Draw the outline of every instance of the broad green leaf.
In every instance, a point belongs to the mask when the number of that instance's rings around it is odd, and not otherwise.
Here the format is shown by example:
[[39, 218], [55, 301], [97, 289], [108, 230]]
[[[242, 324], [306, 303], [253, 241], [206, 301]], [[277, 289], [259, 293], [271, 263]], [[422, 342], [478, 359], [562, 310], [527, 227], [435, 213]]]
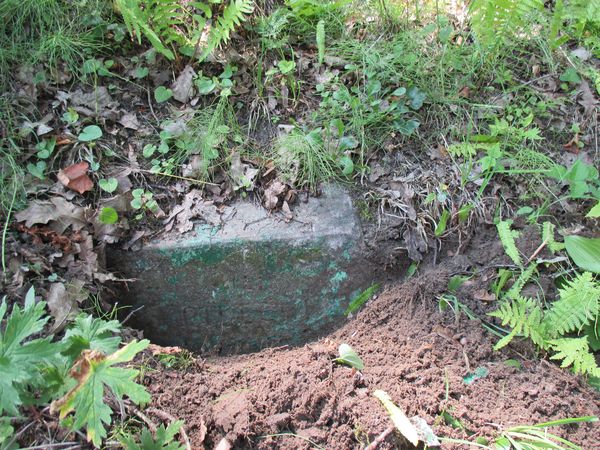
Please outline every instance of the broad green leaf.
[[103, 135], [102, 131], [99, 126], [94, 125], [90, 125], [83, 128], [82, 132], [78, 135], [78, 140], [82, 142], [89, 142], [94, 141], [98, 139]]
[[122, 401], [123, 397], [127, 396], [135, 404], [149, 403], [150, 397], [145, 388], [134, 381], [140, 371], [134, 369], [117, 367], [114, 365], [131, 361], [135, 355], [146, 348], [149, 344], [148, 340], [138, 341], [133, 341], [114, 353], [108, 356], [97, 350], [84, 350], [73, 366], [70, 372], [76, 385], [63, 397], [51, 404], [51, 412], [59, 411], [61, 420], [73, 412], [72, 430], [86, 428], [88, 441], [99, 447], [107, 434], [105, 426], [110, 424], [112, 409], [103, 401], [107, 389], [111, 391], [118, 401]]
[[195, 84], [197, 88], [200, 95], [207, 95], [214, 91], [217, 87], [217, 84], [214, 79], [208, 78], [203, 77], [203, 78], [198, 79]]
[[393, 123], [395, 129], [400, 133], [408, 136], [412, 134], [420, 125], [418, 121], [413, 119], [409, 120], [399, 119]]
[[577, 266], [584, 270], [596, 273], [600, 273], [600, 238], [587, 238], [580, 236], [573, 235], [569, 236], [566, 236], [564, 240], [566, 249], [569, 256]]
[[30, 174], [41, 180], [45, 180], [45, 175], [44, 173], [46, 169], [47, 166], [45, 161], [38, 161], [35, 165], [31, 163], [27, 164], [27, 169]]
[[566, 82], [570, 83], [577, 84], [581, 82], [581, 78], [578, 74], [576, 69], [572, 67], [570, 67], [560, 76], [560, 80]]
[[70, 108], [61, 116], [61, 120], [68, 124], [69, 125], [76, 123], [79, 118], [78, 114], [74, 109]]
[[102, 223], [107, 225], [111, 225], [117, 222], [118, 220], [118, 214], [116, 210], [114, 208], [110, 207], [104, 207], [100, 212], [98, 218], [98, 220]]
[[423, 105], [426, 95], [425, 93], [421, 91], [417, 88], [413, 86], [407, 90], [407, 95], [410, 101], [410, 105], [412, 109], [416, 110], [420, 109]]
[[363, 291], [359, 294], [351, 301], [346, 310], [344, 314], [347, 315], [355, 312], [361, 308], [374, 294], [379, 288], [379, 284], [373, 284], [368, 288]]
[[118, 185], [118, 180], [115, 178], [109, 178], [107, 179], [103, 179], [99, 180], [98, 184], [101, 189], [109, 193], [112, 193], [117, 189]]
[[145, 158], [150, 158], [155, 152], [157, 148], [156, 145], [150, 144], [146, 144], [143, 148], [142, 153]]
[[154, 94], [154, 95], [156, 102], [161, 103], [168, 101], [172, 96], [173, 94], [172, 90], [163, 86], [160, 86], [155, 89]]
[[137, 79], [141, 79], [146, 77], [148, 75], [149, 71], [147, 67], [137, 67], [134, 72], [133, 76]]
[[342, 171], [343, 175], [348, 176], [352, 175], [354, 171], [354, 163], [351, 157], [347, 155], [345, 155], [340, 158], [340, 164], [342, 168]]
[[295, 61], [291, 60], [282, 60], [278, 62], [278, 67], [280, 71], [283, 75], [287, 74], [291, 72], [295, 69], [296, 65]]
[[585, 217], [588, 218], [596, 218], [600, 217], [600, 201], [598, 201], [596, 205], [593, 207], [592, 208]]
[[413, 424], [410, 421], [403, 411], [397, 406], [393, 402], [388, 394], [384, 391], [380, 390], [376, 390], [373, 394], [383, 405], [387, 411], [394, 425], [397, 429], [409, 442], [415, 446], [419, 445], [419, 435]]
[[446, 231], [448, 219], [449, 219], [451, 215], [449, 211], [445, 209], [444, 209], [441, 216], [439, 221], [435, 229], [434, 233], [436, 237], [439, 237]]
[[336, 362], [347, 365], [358, 370], [364, 369], [364, 363], [358, 355], [353, 349], [350, 345], [344, 343], [339, 346], [339, 357], [335, 359]]

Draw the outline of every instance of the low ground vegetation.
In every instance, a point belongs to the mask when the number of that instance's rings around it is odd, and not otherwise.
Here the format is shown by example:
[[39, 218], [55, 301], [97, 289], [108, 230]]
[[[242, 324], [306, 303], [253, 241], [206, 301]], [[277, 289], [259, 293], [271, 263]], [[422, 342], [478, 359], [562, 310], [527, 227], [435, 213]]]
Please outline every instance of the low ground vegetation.
[[[166, 423], [157, 427], [142, 409], [151, 399], [141, 383], [145, 370], [153, 364], [184, 372], [196, 363], [192, 354], [147, 350], [149, 342], [135, 339], [115, 319], [129, 313], [107, 299], [107, 282], [117, 279], [103, 268], [101, 255], [109, 244], [130, 247], [168, 226], [170, 211], [192, 187], [201, 189], [206, 200], [217, 207], [238, 196], [256, 198], [268, 209], [289, 215], [299, 194], [319, 195], [321, 183], [333, 181], [356, 186], [361, 217], [393, 232], [397, 244], [380, 256], [391, 266], [406, 254], [414, 261], [407, 276], [414, 274], [428, 251], [458, 239], [458, 248], [485, 224], [494, 224], [506, 257], [502, 264], [453, 276], [439, 302], [439, 309], [478, 320], [484, 329], [497, 336], [496, 350], [531, 341], [539, 358], [548, 358], [600, 390], [600, 237], [598, 231], [600, 200], [598, 107], [600, 92], [600, 2], [596, 0], [474, 0], [470, 2], [311, 0], [260, 1], [98, 0], [0, 0], [0, 180], [2, 291], [5, 296], [0, 307], [0, 448], [56, 444], [122, 445], [128, 448], [180, 448], [190, 445], [182, 421], [156, 413]], [[546, 424], [503, 429], [489, 439], [476, 440], [463, 430], [464, 443], [501, 448], [579, 448], [546, 432]], [[459, 293], [475, 279], [482, 285], [474, 298], [490, 304], [476, 314]], [[397, 410], [385, 392], [379, 396], [401, 434], [410, 439]], [[347, 347], [337, 360], [359, 371], [365, 368], [359, 354]], [[357, 313], [377, 290], [371, 288], [353, 301], [351, 313]], [[569, 418], [550, 425], [592, 421], [593, 417]], [[356, 438], [356, 445], [377, 446]]]

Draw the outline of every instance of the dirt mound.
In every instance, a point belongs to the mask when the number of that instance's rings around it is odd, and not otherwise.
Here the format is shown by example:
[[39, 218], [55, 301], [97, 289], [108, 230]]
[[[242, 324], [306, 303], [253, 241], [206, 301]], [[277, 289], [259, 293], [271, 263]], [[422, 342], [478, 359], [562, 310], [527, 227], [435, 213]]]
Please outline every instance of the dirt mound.
[[[410, 416], [417, 415], [425, 419], [439, 436], [467, 438], [466, 429], [477, 436], [492, 437], [501, 428], [562, 418], [600, 414], [600, 396], [581, 380], [545, 361], [527, 361], [510, 349], [499, 352], [492, 351], [493, 340], [478, 322], [463, 318], [457, 323], [452, 313], [439, 313], [436, 295], [447, 287], [447, 273], [433, 271], [388, 290], [340, 329], [326, 338], [300, 348], [268, 349], [256, 354], [215, 358], [186, 373], [166, 370], [149, 372], [146, 380], [152, 395], [154, 406], [186, 421], [186, 428], [194, 448], [212, 448], [225, 436], [234, 448], [285, 449], [316, 448], [315, 444], [328, 449], [364, 448], [392, 423], [379, 401], [372, 396], [373, 390], [382, 389]], [[598, 424], [583, 424], [553, 430], [586, 449], [598, 448]], [[360, 373], [332, 362], [337, 355], [337, 347], [344, 342], [350, 344], [364, 360], [365, 369]], [[462, 378], [481, 366], [490, 373], [467, 385]], [[378, 448], [402, 448], [401, 441], [392, 433]], [[504, 364], [508, 358], [519, 360], [523, 368], [518, 369]], [[456, 418], [453, 428], [441, 415]], [[285, 433], [298, 435], [269, 436]]]

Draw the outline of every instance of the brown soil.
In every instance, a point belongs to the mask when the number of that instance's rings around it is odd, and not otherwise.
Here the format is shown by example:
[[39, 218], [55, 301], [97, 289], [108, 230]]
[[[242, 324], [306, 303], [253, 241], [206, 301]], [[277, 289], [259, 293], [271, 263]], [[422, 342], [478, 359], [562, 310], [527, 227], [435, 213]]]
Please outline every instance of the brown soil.
[[[493, 352], [494, 339], [478, 322], [462, 317], [457, 321], [452, 312], [439, 313], [437, 297], [447, 287], [448, 273], [434, 270], [387, 290], [340, 329], [326, 338], [299, 348], [268, 349], [255, 354], [209, 359], [186, 372], [163, 369], [148, 372], [146, 381], [153, 398], [153, 406], [184, 420], [193, 448], [214, 448], [224, 436], [235, 448], [280, 449], [307, 449], [316, 447], [305, 440], [291, 435], [264, 437], [280, 433], [294, 433], [330, 450], [363, 448], [391, 425], [389, 417], [377, 399], [372, 396], [373, 390], [382, 389], [410, 416], [417, 415], [425, 419], [439, 437], [468, 438], [466, 432], [448, 425], [440, 415], [445, 410], [475, 436], [494, 437], [499, 429], [521, 424], [531, 424], [556, 419], [600, 414], [600, 395], [580, 379], [544, 360], [527, 360], [513, 349]], [[600, 448], [600, 426], [596, 423], [554, 428], [553, 432], [568, 438], [585, 449]], [[365, 368], [361, 373], [333, 362], [340, 343], [349, 343], [364, 360]], [[485, 367], [490, 373], [470, 385], [464, 384], [463, 377], [478, 367]], [[392, 434], [376, 448], [407, 448], [397, 435]], [[522, 365], [522, 369], [506, 366], [506, 359], [518, 359]], [[454, 448], [449, 443], [442, 448]]]

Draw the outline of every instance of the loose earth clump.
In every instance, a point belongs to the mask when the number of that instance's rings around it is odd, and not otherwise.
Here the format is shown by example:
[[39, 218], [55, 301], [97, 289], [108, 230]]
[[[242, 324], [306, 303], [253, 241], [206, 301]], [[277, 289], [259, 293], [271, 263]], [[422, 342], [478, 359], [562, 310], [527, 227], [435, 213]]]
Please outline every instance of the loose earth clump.
[[[409, 417], [417, 415], [425, 419], [439, 437], [494, 437], [500, 429], [521, 424], [530, 424], [561, 418], [600, 414], [600, 395], [581, 380], [545, 360], [532, 359], [515, 350], [492, 351], [494, 340], [477, 321], [439, 311], [437, 297], [446, 289], [449, 276], [448, 270], [436, 268], [386, 290], [339, 330], [318, 341], [299, 348], [280, 347], [248, 355], [209, 358], [198, 363], [194, 370], [176, 371], [159, 366], [147, 372], [144, 382], [152, 394], [154, 406], [184, 419], [193, 447], [213, 448], [224, 438], [236, 448], [285, 449], [323, 448], [332, 449], [363, 448], [390, 426], [390, 418], [372, 392], [377, 389], [383, 389]], [[598, 427], [594, 424], [564, 426], [556, 433], [587, 449], [598, 445]], [[365, 368], [359, 372], [333, 362], [340, 343], [349, 343], [364, 360]], [[402, 438], [391, 433], [378, 448], [404, 448]], [[488, 374], [468, 385], [463, 378], [481, 366]], [[520, 369], [508, 364], [519, 360]]]

